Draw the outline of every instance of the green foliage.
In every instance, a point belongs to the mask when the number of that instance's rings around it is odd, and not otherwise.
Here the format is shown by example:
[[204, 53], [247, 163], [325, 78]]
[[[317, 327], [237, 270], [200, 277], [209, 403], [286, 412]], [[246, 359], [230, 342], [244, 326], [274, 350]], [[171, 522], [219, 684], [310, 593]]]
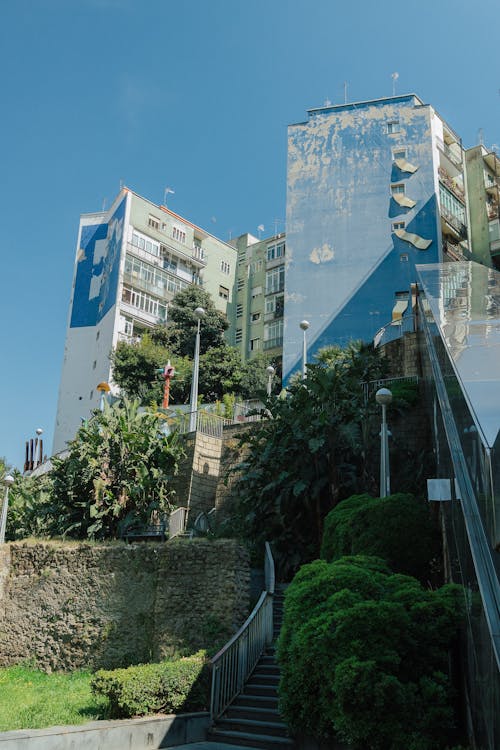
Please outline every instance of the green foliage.
[[103, 412], [97, 411], [91, 420], [81, 426], [76, 437], [69, 445], [68, 458], [53, 458], [53, 470], [43, 480], [19, 479], [12, 489], [12, 515], [9, 528], [11, 539], [29, 535], [67, 536], [77, 538], [117, 538], [125, 527], [136, 522], [147, 523], [153, 512], [161, 516], [169, 512], [173, 506], [171, 494], [171, 479], [177, 473], [179, 461], [183, 455], [182, 445], [176, 433], [166, 437], [160, 432], [161, 420], [157, 415], [147, 411], [139, 411], [138, 403], [124, 399], [110, 406], [106, 404]]
[[175, 295], [169, 308], [168, 326], [166, 330], [167, 340], [171, 350], [175, 355], [193, 357], [198, 319], [193, 311], [198, 307], [202, 307], [206, 313], [201, 322], [200, 353], [204, 353], [210, 349], [221, 347], [224, 343], [224, 333], [229, 326], [226, 316], [216, 308], [209, 293], [197, 286], [190, 286]]
[[18, 665], [0, 669], [0, 732], [19, 729], [31, 729], [59, 725], [75, 725], [107, 717], [106, 702], [103, 698], [93, 696], [90, 689], [91, 673], [80, 671], [69, 674], [59, 673], [48, 674], [24, 665]]
[[284, 621], [278, 644], [278, 657], [281, 667], [280, 708], [292, 730], [319, 737], [336, 734], [353, 748], [365, 750], [399, 750], [403, 747], [415, 750], [434, 750], [444, 747], [454, 728], [450, 683], [447, 675], [449, 647], [461, 621], [461, 588], [448, 585], [437, 591], [425, 590], [416, 579], [389, 571], [383, 560], [369, 556], [342, 557], [331, 564], [321, 559], [301, 568], [286, 592]]
[[287, 577], [303, 562], [318, 556], [321, 542], [324, 517], [338, 501], [363, 488], [374, 484], [373, 467], [370, 461], [370, 447], [377, 438], [370, 429], [370, 416], [376, 409], [376, 403], [364, 404], [361, 380], [383, 376], [383, 364], [372, 347], [359, 344], [343, 350], [335, 349], [335, 357], [326, 365], [310, 365], [306, 381], [296, 381], [289, 388], [287, 399], [272, 399], [267, 405], [271, 419], [262, 421], [244, 435], [243, 441], [248, 447], [248, 458], [235, 469], [241, 475], [237, 487], [239, 502], [239, 533], [262, 547], [265, 539], [273, 539], [273, 549], [281, 576]]
[[240, 352], [234, 348], [222, 343], [219, 347], [208, 349], [200, 358], [199, 381], [199, 391], [203, 396], [204, 400], [210, 403], [222, 399], [225, 393], [237, 393], [240, 389], [242, 366]]
[[108, 699], [111, 718], [125, 718], [159, 712], [170, 713], [207, 710], [209, 691], [208, 666], [206, 652], [201, 651], [193, 655], [174, 660], [129, 667], [125, 669], [107, 670], [98, 670], [93, 679], [91, 685], [94, 694], [104, 696]]
[[428, 505], [409, 494], [398, 493], [385, 498], [374, 498], [366, 494], [349, 497], [337, 505], [326, 517], [321, 552], [321, 556], [329, 562], [348, 554], [363, 554], [379, 556], [386, 560], [392, 570], [414, 576], [424, 582], [430, 577], [429, 565], [431, 560], [439, 555], [439, 534], [431, 520]]

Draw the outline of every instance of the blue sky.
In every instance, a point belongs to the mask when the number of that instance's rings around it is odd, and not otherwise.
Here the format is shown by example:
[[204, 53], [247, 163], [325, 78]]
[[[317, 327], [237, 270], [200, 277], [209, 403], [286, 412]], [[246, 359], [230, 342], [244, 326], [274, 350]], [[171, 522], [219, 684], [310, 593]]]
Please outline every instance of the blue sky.
[[51, 449], [79, 215], [109, 206], [122, 183], [153, 201], [162, 202], [166, 186], [175, 190], [167, 205], [224, 240], [264, 224], [269, 234], [285, 215], [286, 125], [305, 119], [306, 108], [344, 101], [344, 80], [348, 83], [349, 102], [392, 95], [391, 72], [399, 72], [395, 93], [417, 93], [427, 103], [431, 103], [470, 146], [478, 142], [480, 131], [486, 145], [499, 144], [500, 84], [496, 54], [500, 7], [497, 0], [422, 0], [418, 3], [364, 0], [353, 3], [324, 0], [22, 0], [3, 4], [0, 32], [1, 110], [0, 250], [3, 263], [0, 309], [4, 343], [0, 357], [0, 455], [22, 467], [25, 440], [42, 426], [47, 450]]

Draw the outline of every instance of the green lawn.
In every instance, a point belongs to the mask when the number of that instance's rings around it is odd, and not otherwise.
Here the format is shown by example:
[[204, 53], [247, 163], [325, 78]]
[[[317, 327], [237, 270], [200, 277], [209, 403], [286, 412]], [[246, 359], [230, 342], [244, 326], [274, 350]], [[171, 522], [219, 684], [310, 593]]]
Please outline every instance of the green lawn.
[[40, 728], [55, 725], [79, 724], [106, 717], [106, 700], [92, 696], [90, 688], [91, 673], [82, 671], [69, 674], [55, 673], [49, 675], [39, 671], [19, 666], [0, 669], [0, 732], [17, 729]]

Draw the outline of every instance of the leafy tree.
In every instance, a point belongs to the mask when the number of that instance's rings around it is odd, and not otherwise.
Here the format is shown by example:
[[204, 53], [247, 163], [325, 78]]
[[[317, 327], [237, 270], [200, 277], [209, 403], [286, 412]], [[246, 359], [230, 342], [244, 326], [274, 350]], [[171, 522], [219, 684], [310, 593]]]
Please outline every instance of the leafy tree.
[[332, 563], [316, 561], [301, 568], [286, 592], [284, 622], [278, 644], [278, 657], [281, 667], [280, 708], [291, 728], [319, 738], [335, 734], [357, 750], [399, 750], [403, 747], [415, 750], [434, 750], [445, 747], [454, 731], [451, 684], [448, 675], [448, 654], [462, 617], [461, 588], [453, 585], [434, 591], [425, 590], [416, 579], [391, 572], [380, 558], [366, 556], [343, 557]]
[[198, 307], [202, 307], [206, 312], [201, 322], [200, 353], [202, 354], [209, 349], [222, 347], [224, 340], [224, 333], [229, 326], [226, 316], [216, 308], [209, 293], [197, 286], [190, 286], [175, 295], [169, 308], [168, 324], [165, 334], [167, 339], [166, 344], [173, 354], [192, 357], [194, 352], [196, 331], [198, 319], [193, 311]]
[[271, 364], [275, 369], [275, 374], [272, 381], [272, 392], [277, 393], [281, 388], [281, 361], [270, 361], [269, 356], [264, 352], [260, 352], [254, 357], [245, 363], [242, 368], [239, 390], [241, 397], [245, 399], [255, 398], [263, 395], [267, 393], [268, 378], [267, 367]]
[[383, 370], [375, 350], [359, 345], [358, 354], [351, 348], [339, 354], [329, 366], [309, 365], [307, 380], [294, 382], [289, 388], [287, 399], [271, 399], [266, 406], [272, 418], [256, 424], [256, 428], [246, 433], [243, 439], [248, 451], [246, 460], [235, 469], [241, 473], [236, 490], [239, 500], [239, 515], [240, 533], [261, 546], [266, 539], [273, 538], [275, 556], [282, 576], [286, 578], [303, 562], [318, 556], [322, 537], [324, 516], [341, 500], [357, 491], [376, 486], [377, 467], [371, 464], [369, 447], [377, 437], [370, 430], [370, 416], [376, 408], [376, 404], [365, 405], [360, 381], [368, 372], [381, 374]]
[[321, 556], [329, 562], [346, 555], [360, 553], [379, 556], [386, 560], [392, 570], [414, 576], [424, 583], [430, 578], [430, 561], [439, 555], [439, 532], [431, 520], [428, 504], [418, 500], [413, 495], [398, 493], [385, 498], [375, 498], [365, 494], [352, 496], [339, 503], [326, 517], [321, 552]]
[[238, 350], [223, 343], [219, 347], [208, 349], [200, 358], [199, 381], [199, 391], [207, 402], [220, 401], [225, 393], [238, 393], [240, 389], [242, 370], [241, 358]]
[[[183, 451], [177, 433], [166, 437], [160, 431], [161, 421], [157, 415], [147, 411], [140, 411], [138, 402], [124, 399], [110, 406], [106, 405], [103, 412], [97, 411], [91, 419], [80, 427], [76, 437], [69, 445], [68, 458], [53, 458], [53, 470], [45, 481], [43, 495], [37, 494], [36, 509], [42, 507], [43, 531], [50, 536], [64, 535], [76, 538], [116, 538], [125, 527], [136, 522], [148, 522], [153, 514], [164, 515], [173, 507], [171, 480], [176, 473]], [[16, 503], [16, 511], [19, 525], [10, 531], [16, 537], [20, 532], [37, 533], [40, 529], [28, 503], [30, 483], [22, 480]]]

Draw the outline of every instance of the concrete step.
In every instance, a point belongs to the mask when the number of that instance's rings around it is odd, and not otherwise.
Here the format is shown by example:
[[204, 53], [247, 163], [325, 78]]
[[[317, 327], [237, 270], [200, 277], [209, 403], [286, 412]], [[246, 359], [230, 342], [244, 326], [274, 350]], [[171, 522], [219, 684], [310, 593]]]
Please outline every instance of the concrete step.
[[226, 718], [237, 719], [254, 719], [258, 721], [263, 721], [278, 722], [282, 721], [277, 705], [272, 707], [253, 706], [244, 704], [236, 705], [233, 703], [226, 711], [224, 715]]
[[278, 697], [276, 692], [271, 695], [261, 695], [253, 693], [250, 689], [245, 688], [243, 692], [238, 695], [232, 703], [232, 707], [253, 707], [265, 709], [278, 709]]
[[289, 750], [293, 750], [294, 746], [293, 740], [289, 738], [267, 735], [261, 735], [248, 733], [227, 731], [214, 729], [209, 731], [208, 736], [208, 740], [219, 742], [245, 747], [258, 748], [264, 750], [273, 750], [278, 749]]
[[277, 695], [277, 684], [267, 684], [263, 682], [253, 682], [249, 681], [245, 687], [245, 691], [247, 691], [252, 695], [273, 697]]
[[262, 721], [257, 719], [233, 718], [226, 718], [222, 717], [217, 722], [217, 730], [228, 731], [232, 731], [242, 733], [266, 735], [284, 737], [288, 736], [287, 726], [281, 721]]

